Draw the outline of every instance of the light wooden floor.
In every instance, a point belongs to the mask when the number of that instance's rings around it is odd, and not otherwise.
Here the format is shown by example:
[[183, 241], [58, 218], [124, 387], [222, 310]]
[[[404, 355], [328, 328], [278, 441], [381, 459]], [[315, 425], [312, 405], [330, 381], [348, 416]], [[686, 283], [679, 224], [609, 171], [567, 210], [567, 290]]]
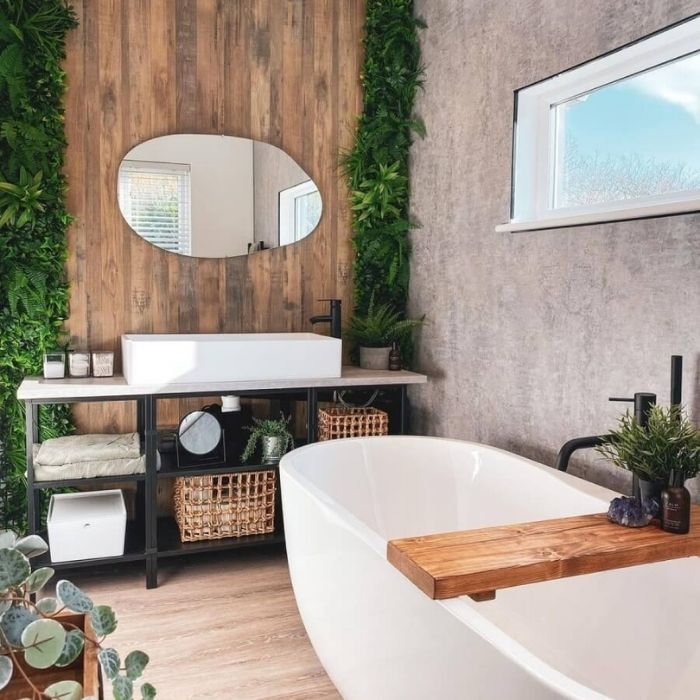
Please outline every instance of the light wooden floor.
[[109, 603], [118, 614], [118, 629], [108, 642], [123, 654], [137, 647], [149, 654], [151, 661], [144, 678], [156, 686], [159, 700], [237, 700], [336, 699], [340, 697], [321, 666], [307, 638], [295, 604], [284, 552], [244, 552], [240, 551], [196, 556], [160, 562], [159, 589], [145, 590], [143, 569], [129, 565], [129, 569], [109, 570], [103, 568], [91, 573], [75, 571], [66, 576], [91, 595], [96, 603]]

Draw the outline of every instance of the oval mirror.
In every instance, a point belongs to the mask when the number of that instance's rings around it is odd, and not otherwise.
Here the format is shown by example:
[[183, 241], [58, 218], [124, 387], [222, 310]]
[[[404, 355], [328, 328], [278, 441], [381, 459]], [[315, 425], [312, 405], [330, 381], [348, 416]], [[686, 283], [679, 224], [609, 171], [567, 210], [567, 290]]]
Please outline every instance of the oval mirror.
[[129, 151], [120, 164], [118, 182], [118, 198], [122, 214], [131, 228], [145, 240], [167, 251], [195, 257], [217, 258], [243, 255], [255, 251], [293, 243], [310, 234], [318, 225], [322, 211], [322, 200], [317, 186], [297, 163], [282, 150], [269, 144], [239, 137], [196, 134], [175, 134], [152, 139], [138, 145]]

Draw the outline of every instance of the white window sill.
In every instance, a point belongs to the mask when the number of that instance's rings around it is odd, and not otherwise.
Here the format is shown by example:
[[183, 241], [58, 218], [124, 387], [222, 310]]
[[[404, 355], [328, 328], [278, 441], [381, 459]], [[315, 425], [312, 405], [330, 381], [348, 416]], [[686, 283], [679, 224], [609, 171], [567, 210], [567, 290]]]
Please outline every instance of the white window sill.
[[528, 220], [513, 220], [496, 226], [495, 231], [500, 233], [533, 231], [568, 227], [591, 224], [610, 223], [630, 220], [661, 217], [665, 216], [700, 212], [700, 201], [669, 202], [629, 208], [612, 209], [603, 211], [579, 213]]

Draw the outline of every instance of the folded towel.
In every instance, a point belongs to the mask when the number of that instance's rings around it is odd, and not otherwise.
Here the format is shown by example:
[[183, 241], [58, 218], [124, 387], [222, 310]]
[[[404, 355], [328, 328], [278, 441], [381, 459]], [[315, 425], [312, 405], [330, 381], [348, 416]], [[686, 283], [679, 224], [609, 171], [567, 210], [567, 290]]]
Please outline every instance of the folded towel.
[[75, 435], [49, 439], [41, 444], [35, 458], [35, 465], [52, 466], [70, 465], [83, 462], [94, 462], [118, 460], [136, 460], [141, 457], [139, 433], [129, 433], [127, 434], [97, 434]]
[[145, 473], [145, 456], [141, 456], [134, 459], [121, 459], [90, 461], [85, 461], [60, 465], [48, 465], [34, 464], [34, 477], [36, 481], [47, 481], [82, 478], [109, 477], [117, 477], [127, 475]]

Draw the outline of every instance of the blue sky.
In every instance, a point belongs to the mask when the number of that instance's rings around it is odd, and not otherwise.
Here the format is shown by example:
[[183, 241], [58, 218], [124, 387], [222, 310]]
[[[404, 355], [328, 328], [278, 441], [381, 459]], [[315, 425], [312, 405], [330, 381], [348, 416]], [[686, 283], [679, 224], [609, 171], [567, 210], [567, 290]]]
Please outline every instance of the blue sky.
[[588, 95], [584, 101], [567, 103], [566, 132], [575, 138], [582, 153], [637, 154], [645, 158], [649, 157], [685, 164], [700, 172], [700, 55], [695, 54], [665, 66], [602, 88]]

